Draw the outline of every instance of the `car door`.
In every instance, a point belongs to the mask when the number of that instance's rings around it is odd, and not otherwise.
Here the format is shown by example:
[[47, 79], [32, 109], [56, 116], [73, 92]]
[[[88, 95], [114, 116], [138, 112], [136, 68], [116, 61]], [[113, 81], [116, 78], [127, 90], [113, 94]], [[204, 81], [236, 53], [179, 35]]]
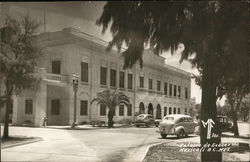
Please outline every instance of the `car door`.
[[188, 119], [188, 132], [190, 133], [194, 133], [194, 132], [196, 125], [192, 118], [190, 116]]
[[[180, 127], [180, 126], [184, 127], [184, 130], [186, 126], [185, 119], [186, 118], [183, 117], [179, 118], [176, 122], [176, 127]], [[185, 131], [186, 131], [186, 130], [185, 129]]]

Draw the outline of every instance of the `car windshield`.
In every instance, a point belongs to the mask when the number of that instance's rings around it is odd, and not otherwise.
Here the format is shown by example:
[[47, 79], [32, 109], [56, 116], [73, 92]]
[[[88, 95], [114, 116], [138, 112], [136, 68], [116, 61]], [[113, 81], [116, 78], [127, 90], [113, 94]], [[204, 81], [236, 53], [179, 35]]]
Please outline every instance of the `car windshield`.
[[170, 120], [170, 121], [174, 120], [174, 117], [167, 117], [169, 116], [165, 117], [164, 116], [163, 120]]

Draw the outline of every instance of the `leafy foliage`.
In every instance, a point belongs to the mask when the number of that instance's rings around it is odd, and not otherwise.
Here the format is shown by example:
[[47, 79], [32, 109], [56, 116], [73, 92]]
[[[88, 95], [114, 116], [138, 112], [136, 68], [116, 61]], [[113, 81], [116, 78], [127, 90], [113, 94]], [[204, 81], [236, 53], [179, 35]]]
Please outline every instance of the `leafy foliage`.
[[[1, 49], [0, 52], [0, 75], [1, 73], [0, 84], [5, 84], [4, 90], [6, 91], [5, 96], [1, 96], [1, 99], [1, 103], [6, 101], [5, 122], [4, 129], [4, 133], [3, 138], [9, 138], [8, 127], [9, 115], [11, 98], [14, 93], [18, 94], [20, 92], [24, 89], [31, 88], [37, 88], [37, 84], [39, 80], [38, 80], [32, 75], [31, 75], [34, 71], [36, 63], [36, 59], [41, 56], [41, 49], [35, 41], [35, 32], [39, 25], [35, 21], [31, 20], [29, 16], [22, 17], [19, 21], [7, 15], [6, 18], [6, 22], [4, 26], [0, 30], [1, 35], [0, 42]], [[2, 100], [2, 99], [6, 98], [6, 100]]]
[[108, 116], [109, 120], [108, 123], [109, 127], [113, 127], [113, 118], [115, 110], [115, 107], [121, 104], [123, 104], [127, 106], [128, 108], [129, 104], [129, 99], [124, 93], [120, 92], [117, 92], [115, 89], [113, 92], [109, 89], [107, 89], [101, 92], [97, 93], [97, 97], [92, 100], [91, 103], [92, 104], [93, 102], [97, 102], [98, 106], [100, 104], [107, 106], [109, 110]]
[[17, 92], [23, 89], [34, 87], [36, 79], [30, 74], [33, 73], [34, 68], [36, 64], [36, 59], [41, 56], [41, 50], [35, 42], [34, 34], [37, 29], [39, 25], [35, 21], [31, 20], [27, 14], [21, 21], [19, 21], [9, 16], [8, 15], [6, 19], [6, 23], [4, 27], [0, 29], [1, 35], [0, 43], [1, 47], [0, 57], [1, 59], [1, 80], [4, 80], [4, 82], [8, 82], [9, 85], [12, 86], [13, 90]]
[[98, 103], [96, 104], [102, 104], [106, 106], [110, 109], [114, 109], [117, 106], [121, 104], [125, 104], [127, 107], [129, 103], [129, 99], [124, 93], [120, 92], [117, 92], [116, 90], [112, 92], [110, 89], [106, 89], [108, 90], [105, 90], [101, 92], [97, 93], [97, 97], [92, 100], [91, 103], [96, 102]]
[[109, 50], [112, 46], [116, 46], [120, 50], [123, 44], [128, 47], [123, 53], [124, 58], [125, 56], [124, 68], [131, 67], [138, 61], [142, 67], [143, 62], [142, 57], [144, 47], [149, 44], [150, 48], [157, 54], [170, 49], [172, 52], [178, 48], [179, 43], [183, 43], [185, 47], [180, 60], [188, 59], [188, 56], [194, 53], [197, 55], [191, 61], [193, 65], [199, 69], [203, 67], [203, 53], [216, 55], [216, 65], [224, 65], [222, 57], [232, 54], [236, 55], [241, 51], [245, 52], [247, 44], [245, 35], [247, 34], [247, 17], [248, 15], [246, 2], [234, 2], [228, 3], [224, 1], [203, 1], [189, 2], [183, 1], [179, 2], [175, 1], [154, 1], [148, 2], [144, 1], [124, 2], [108, 2], [105, 6], [102, 14], [96, 23], [103, 26], [103, 33], [107, 30], [109, 23], [112, 22], [110, 30], [113, 35], [113, 38], [108, 47]]

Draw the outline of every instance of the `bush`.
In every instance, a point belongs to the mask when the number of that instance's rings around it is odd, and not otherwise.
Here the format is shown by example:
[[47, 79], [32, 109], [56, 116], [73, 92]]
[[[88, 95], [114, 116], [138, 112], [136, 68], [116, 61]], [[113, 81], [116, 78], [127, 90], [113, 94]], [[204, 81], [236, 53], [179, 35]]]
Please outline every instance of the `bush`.
[[78, 124], [79, 125], [83, 125], [88, 123], [85, 121], [83, 121]]
[[132, 125], [133, 121], [131, 118], [125, 118], [121, 119], [118, 123], [120, 124], [124, 124], [124, 126], [128, 126]]
[[105, 126], [105, 121], [96, 120], [92, 120], [90, 123], [93, 127], [98, 126], [100, 127]]

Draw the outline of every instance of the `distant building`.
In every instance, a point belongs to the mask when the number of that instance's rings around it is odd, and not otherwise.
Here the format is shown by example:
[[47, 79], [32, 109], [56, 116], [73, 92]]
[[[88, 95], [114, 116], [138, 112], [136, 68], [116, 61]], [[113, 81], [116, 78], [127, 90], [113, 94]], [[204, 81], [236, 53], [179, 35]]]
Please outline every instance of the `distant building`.
[[132, 69], [123, 70], [123, 57], [114, 50], [108, 52], [105, 50], [107, 43], [99, 39], [71, 28], [67, 28], [61, 31], [48, 33], [44, 33], [39, 36], [39, 42], [45, 49], [44, 55], [38, 60], [38, 64], [36, 68], [37, 73], [34, 75], [41, 79], [39, 87], [36, 91], [27, 90], [18, 96], [13, 96], [13, 111], [12, 118], [13, 124], [21, 124], [25, 122], [29, 122], [33, 125], [38, 126], [42, 126], [44, 117], [48, 117], [48, 125], [69, 125], [73, 123], [74, 105], [74, 95], [72, 83], [72, 76], [74, 73], [79, 75], [79, 83], [77, 97], [77, 123], [88, 122], [95, 120], [100, 120], [107, 121], [107, 114], [108, 110], [104, 105], [90, 104], [91, 100], [96, 97], [97, 92], [103, 91], [108, 88], [118, 90], [125, 93], [130, 99], [130, 106], [121, 105], [116, 108], [114, 120], [116, 122], [124, 118], [129, 118], [134, 119], [134, 113], [150, 113], [159, 119], [168, 114], [184, 114], [188, 112], [190, 99], [191, 81], [191, 77], [190, 73], [184, 71], [165, 64], [163, 57], [154, 55], [148, 50], [145, 51], [143, 57], [144, 65], [142, 69], [137, 63]]

